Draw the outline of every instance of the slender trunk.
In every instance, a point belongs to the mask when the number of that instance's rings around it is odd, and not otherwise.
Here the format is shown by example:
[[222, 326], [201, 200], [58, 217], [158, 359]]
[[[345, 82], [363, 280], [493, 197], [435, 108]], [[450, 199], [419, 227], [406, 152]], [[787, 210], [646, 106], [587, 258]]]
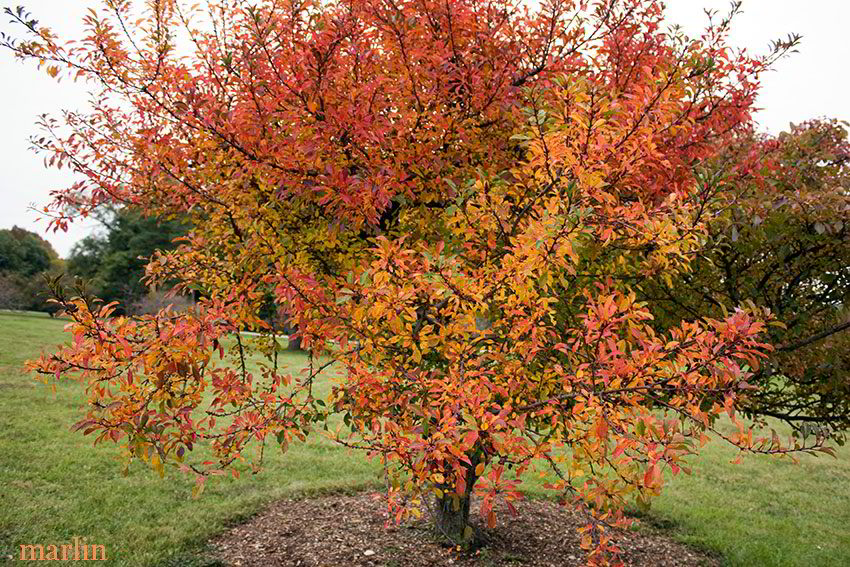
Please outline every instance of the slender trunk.
[[476, 539], [475, 531], [469, 523], [470, 510], [472, 491], [474, 484], [477, 479], [474, 472], [479, 460], [477, 455], [472, 455], [470, 459], [471, 465], [466, 465], [467, 475], [466, 491], [461, 495], [457, 494], [451, 487], [439, 487], [444, 490], [443, 497], [435, 499], [434, 508], [434, 518], [437, 535], [453, 545], [457, 545], [467, 548], [474, 546]]
[[294, 351], [298, 351], [302, 350], [301, 347], [301, 339], [296, 337], [297, 338], [289, 337], [287, 345], [287, 350]]
[[292, 325], [286, 324], [283, 327], [284, 332], [289, 336], [287, 344], [287, 350], [292, 351], [301, 351], [301, 341], [300, 337], [293, 337], [292, 335], [297, 331], [297, 327]]
[[469, 524], [469, 513], [471, 499], [469, 493], [462, 497], [453, 493], [444, 496], [436, 501], [435, 527], [438, 535], [453, 545], [468, 547], [474, 542], [474, 531]]

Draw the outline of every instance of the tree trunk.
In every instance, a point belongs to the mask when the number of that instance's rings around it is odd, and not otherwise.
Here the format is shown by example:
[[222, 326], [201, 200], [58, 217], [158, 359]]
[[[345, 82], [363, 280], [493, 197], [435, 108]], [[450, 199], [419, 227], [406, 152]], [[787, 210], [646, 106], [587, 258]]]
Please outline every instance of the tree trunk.
[[292, 351], [301, 351], [301, 339], [296, 337], [291, 337], [291, 334], [287, 344], [287, 350]]
[[475, 546], [477, 537], [475, 531], [469, 523], [470, 507], [473, 486], [477, 479], [475, 475], [475, 469], [479, 461], [477, 453], [470, 456], [470, 464], [466, 465], [467, 475], [466, 489], [464, 495], [458, 495], [452, 487], [440, 486], [443, 491], [443, 497], [435, 499], [434, 508], [434, 513], [435, 528], [438, 536], [444, 538], [450, 544], [468, 549]]
[[466, 548], [474, 544], [475, 534], [473, 529], [469, 524], [469, 515], [471, 499], [470, 494], [461, 497], [454, 493], [449, 493], [435, 501], [435, 527], [438, 535], [453, 545], [458, 545]]
[[288, 335], [287, 344], [287, 350], [292, 351], [301, 351], [301, 341], [300, 337], [293, 337], [292, 335], [297, 331], [297, 327], [293, 325], [285, 324], [283, 327], [283, 331]]

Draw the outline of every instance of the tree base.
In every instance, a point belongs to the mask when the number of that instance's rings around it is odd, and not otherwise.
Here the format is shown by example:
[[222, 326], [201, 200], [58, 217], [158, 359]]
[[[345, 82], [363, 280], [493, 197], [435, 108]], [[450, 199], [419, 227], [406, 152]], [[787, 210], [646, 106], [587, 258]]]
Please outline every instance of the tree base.
[[446, 544], [455, 547], [459, 547], [467, 551], [476, 549], [481, 546], [482, 540], [479, 533], [469, 522], [470, 497], [461, 498], [454, 494], [450, 494], [434, 501], [434, 529], [436, 536]]

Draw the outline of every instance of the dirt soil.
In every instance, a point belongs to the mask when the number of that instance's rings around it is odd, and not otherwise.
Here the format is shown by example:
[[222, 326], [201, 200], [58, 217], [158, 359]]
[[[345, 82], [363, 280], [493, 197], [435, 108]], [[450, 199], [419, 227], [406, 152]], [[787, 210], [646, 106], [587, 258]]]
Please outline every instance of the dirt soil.
[[[399, 526], [386, 526], [386, 506], [382, 494], [363, 493], [354, 495], [339, 495], [308, 499], [279, 501], [244, 524], [232, 528], [210, 543], [218, 559], [227, 565], [237, 566], [338, 567], [421, 567], [430, 566], [489, 567], [522, 566], [581, 566], [586, 558], [580, 549], [576, 528], [582, 524], [582, 518], [576, 513], [550, 501], [530, 500], [517, 503], [518, 516], [512, 516], [504, 511], [496, 528], [486, 531], [486, 545], [474, 552], [464, 552], [442, 545], [434, 536], [425, 520]], [[657, 530], [644, 526], [637, 530], [618, 532], [615, 541], [624, 551], [623, 560], [631, 566], [675, 567], [718, 566], [718, 560], [676, 542]]]

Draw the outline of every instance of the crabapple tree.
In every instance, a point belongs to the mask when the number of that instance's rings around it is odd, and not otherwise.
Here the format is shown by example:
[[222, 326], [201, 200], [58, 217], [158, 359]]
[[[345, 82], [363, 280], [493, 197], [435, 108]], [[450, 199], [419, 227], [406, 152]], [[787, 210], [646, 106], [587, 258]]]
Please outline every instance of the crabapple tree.
[[[527, 471], [551, 472], [550, 488], [587, 514], [582, 540], [592, 562], [606, 562], [616, 550], [605, 526], [624, 523], [623, 506], [631, 500], [647, 501], [713, 433], [748, 452], [779, 453], [822, 449], [822, 439], [784, 444], [775, 436], [759, 436], [736, 418], [736, 406], [752, 392], [747, 381], [769, 349], [762, 338], [771, 314], [749, 304], [712, 318], [686, 317], [658, 332], [634, 289], [638, 282], [686, 273], [705, 236], [706, 222], [694, 209], [695, 165], [715, 157], [737, 130], [748, 124], [761, 73], [796, 42], [791, 38], [759, 58], [731, 49], [726, 42], [731, 17], [710, 17], [704, 35], [691, 39], [664, 24], [662, 3], [654, 0], [545, 0], [533, 9], [511, 0], [227, 0], [189, 6], [175, 0], [107, 0], [85, 17], [86, 36], [66, 44], [22, 10], [8, 11], [25, 35], [4, 43], [54, 76], [78, 78], [93, 90], [91, 111], [43, 119], [44, 137], [34, 140], [52, 164], [73, 168], [81, 181], [56, 193], [46, 212], [58, 229], [106, 204], [121, 204], [152, 215], [188, 219], [191, 227], [176, 249], [153, 257], [146, 269], [149, 282], [176, 281], [178, 291], [201, 291], [196, 310], [131, 318], [114, 315], [115, 307], [57, 289], [57, 300], [71, 317], [71, 343], [31, 364], [46, 380], [77, 379], [86, 387], [91, 408], [77, 427], [100, 441], [113, 441], [160, 473], [173, 465], [204, 479], [248, 460], [259, 466], [266, 445], [288, 446], [341, 415], [340, 427], [326, 433], [341, 444], [362, 450], [385, 466], [390, 510], [400, 520], [419, 503], [433, 507], [436, 528], [453, 543], [470, 541], [469, 500], [477, 497], [484, 520], [493, 526], [497, 502], [511, 508]], [[260, 314], [270, 298], [287, 313], [310, 357], [305, 371], [280, 367], [274, 328], [248, 340], [238, 330], [264, 327]], [[738, 425], [734, 433], [714, 427], [721, 413]], [[332, 374], [328, 394], [314, 386], [319, 373]], [[214, 459], [195, 457], [201, 443], [211, 446]]]

